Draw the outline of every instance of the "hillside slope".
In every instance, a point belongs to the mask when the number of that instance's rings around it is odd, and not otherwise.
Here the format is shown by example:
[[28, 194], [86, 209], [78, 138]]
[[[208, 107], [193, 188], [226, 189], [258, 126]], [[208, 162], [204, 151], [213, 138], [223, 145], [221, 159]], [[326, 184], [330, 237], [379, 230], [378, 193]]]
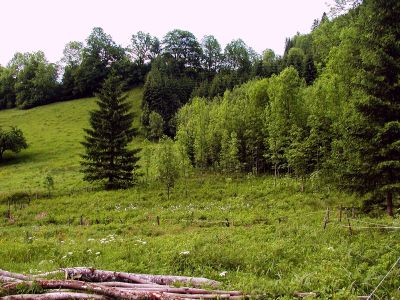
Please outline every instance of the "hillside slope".
[[[56, 103], [27, 110], [20, 110], [16, 109], [0, 111], [0, 126], [16, 126], [22, 130], [30, 147], [18, 154], [5, 153], [4, 162], [0, 168], [0, 191], [33, 190], [42, 189], [45, 177], [48, 173], [54, 178], [55, 184], [62, 182], [57, 187], [66, 190], [78, 189], [86, 186], [82, 181], [79, 162], [83, 149], [80, 143], [83, 139], [83, 128], [88, 128], [89, 111], [96, 108], [95, 98], [90, 98]], [[138, 129], [142, 94], [142, 88], [137, 88], [128, 92], [128, 99], [133, 103], [133, 110], [137, 116], [134, 121], [134, 126]]]

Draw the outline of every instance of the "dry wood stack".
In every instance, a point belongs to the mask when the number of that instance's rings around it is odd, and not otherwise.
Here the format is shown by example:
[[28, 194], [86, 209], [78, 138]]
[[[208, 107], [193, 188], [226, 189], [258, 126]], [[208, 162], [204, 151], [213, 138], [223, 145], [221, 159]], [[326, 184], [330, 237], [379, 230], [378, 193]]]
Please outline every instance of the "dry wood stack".
[[[31, 276], [0, 270], [0, 300], [53, 300], [76, 299], [129, 299], [133, 300], [146, 299], [154, 300], [213, 299], [225, 299], [229, 300], [242, 299], [247, 297], [238, 291], [229, 291], [215, 290], [220, 284], [219, 282], [204, 278], [162, 275], [136, 274], [130, 273], [99, 270], [93, 268], [79, 267], [73, 268], [66, 268], [55, 271], [37, 275]], [[65, 274], [65, 279], [61, 280], [50, 280], [45, 278], [52, 276], [56, 276], [60, 274]], [[177, 287], [173, 284], [186, 285], [191, 287]], [[208, 287], [207, 289], [200, 287]]]

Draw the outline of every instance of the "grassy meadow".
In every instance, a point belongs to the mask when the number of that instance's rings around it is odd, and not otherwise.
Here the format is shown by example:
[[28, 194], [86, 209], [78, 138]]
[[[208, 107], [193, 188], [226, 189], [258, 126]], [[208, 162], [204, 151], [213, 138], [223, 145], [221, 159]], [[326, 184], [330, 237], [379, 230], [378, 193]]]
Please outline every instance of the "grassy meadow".
[[[251, 175], [231, 176], [193, 171], [187, 181], [180, 180], [168, 200], [165, 188], [158, 182], [153, 173], [142, 178], [136, 187], [119, 191], [101, 191], [83, 182], [79, 164], [82, 149], [83, 129], [88, 126], [88, 111], [95, 108], [95, 98], [57, 103], [28, 110], [12, 110], [0, 111], [1, 126], [15, 125], [23, 130], [30, 147], [18, 154], [5, 154], [5, 160], [0, 166], [0, 269], [28, 273], [38, 273], [68, 266], [88, 266], [104, 269], [143, 273], [184, 275], [206, 277], [222, 281], [224, 289], [238, 289], [264, 299], [292, 299], [295, 291], [318, 291], [321, 299], [356, 299], [356, 295], [368, 295], [383, 278], [400, 254], [400, 230], [377, 228], [376, 223], [399, 228], [400, 219], [372, 218], [357, 211], [357, 216], [351, 217], [352, 235], [347, 227], [345, 212], [339, 222], [338, 206], [350, 207], [358, 200], [348, 195], [308, 184], [305, 192], [301, 193], [299, 183], [289, 178], [280, 178], [276, 184], [271, 176], [258, 177]], [[400, 271], [398, 267], [385, 280], [376, 293], [378, 299], [400, 299]], [[127, 93], [135, 112], [139, 112], [142, 91], [139, 87]], [[54, 188], [49, 198], [44, 182], [48, 174], [54, 178]], [[132, 146], [146, 148], [154, 147], [138, 136]], [[24, 198], [9, 204], [8, 199], [19, 193], [30, 195], [30, 201]], [[323, 229], [327, 207], [331, 209], [329, 221]], [[139, 127], [139, 117], [134, 125]], [[10, 206], [11, 216], [7, 213]]]

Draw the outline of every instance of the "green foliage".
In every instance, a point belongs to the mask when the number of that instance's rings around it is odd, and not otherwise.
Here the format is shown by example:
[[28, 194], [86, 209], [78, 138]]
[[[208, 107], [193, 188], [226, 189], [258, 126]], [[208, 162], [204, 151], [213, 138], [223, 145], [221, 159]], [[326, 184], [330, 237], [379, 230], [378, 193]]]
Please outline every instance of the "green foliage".
[[[355, 92], [352, 93], [352, 105], [348, 111], [348, 120], [346, 128], [342, 128], [342, 156], [350, 161], [350, 165], [339, 173], [352, 184], [347, 187], [362, 194], [372, 193], [386, 196], [388, 214], [393, 215], [392, 194], [399, 192], [400, 180], [399, 174], [400, 168], [398, 162], [400, 155], [398, 144], [400, 138], [399, 121], [400, 113], [398, 103], [399, 88], [398, 84], [399, 80], [400, 45], [395, 37], [400, 34], [398, 26], [392, 26], [392, 21], [400, 11], [400, 7], [397, 1], [385, 2], [370, 0], [360, 6], [360, 13], [354, 28], [355, 35], [349, 38], [352, 48], [348, 47], [359, 55], [358, 64], [353, 63], [351, 66], [355, 75], [354, 82]], [[370, 34], [359, 34], [367, 31]]]
[[208, 73], [208, 77], [211, 79], [213, 75], [217, 73], [221, 67], [221, 64], [223, 59], [221, 51], [221, 46], [215, 37], [211, 35], [207, 35], [209, 36], [204, 36], [201, 43], [203, 55], [202, 59], [202, 63], [204, 70]]
[[303, 74], [304, 70], [304, 66], [305, 56], [304, 51], [300, 48], [298, 48], [294, 47], [290, 49], [286, 58], [286, 65], [287, 67], [292, 66], [297, 70], [298, 74]]
[[164, 133], [171, 136], [175, 134], [175, 129], [172, 123], [175, 114], [180, 107], [189, 100], [191, 94], [195, 84], [195, 82], [188, 77], [185, 76], [181, 77], [174, 74], [174, 62], [167, 58], [160, 57], [155, 60], [149, 73], [144, 87], [143, 106], [143, 114], [142, 118], [144, 127], [148, 127], [149, 117], [150, 113], [154, 111], [160, 115], [164, 121]]
[[51, 197], [51, 191], [54, 190], [54, 178], [50, 175], [52, 174], [47, 174], [44, 179], [44, 184], [48, 192], [48, 196]]
[[268, 91], [270, 101], [266, 109], [266, 130], [268, 134], [266, 141], [268, 149], [266, 154], [269, 156], [273, 165], [275, 176], [279, 175], [279, 171], [288, 167], [285, 155], [285, 151], [290, 145], [290, 132], [293, 126], [300, 128], [304, 125], [305, 118], [301, 95], [301, 89], [304, 84], [297, 72], [293, 67], [285, 69], [279, 76], [273, 76], [269, 82]]
[[105, 33], [103, 29], [99, 27], [95, 27], [87, 39], [87, 44], [82, 51], [82, 62], [78, 69], [75, 77], [76, 83], [76, 87], [79, 91], [79, 95], [86, 96], [92, 96], [94, 92], [98, 91], [102, 83], [109, 75], [114, 68], [117, 62], [122, 60], [126, 54], [123, 48], [119, 46], [113, 41], [111, 36]]
[[[208, 167], [226, 169], [227, 165], [232, 166], [230, 160], [239, 161], [232, 169], [258, 172], [265, 169], [264, 148], [263, 126], [264, 118], [264, 108], [268, 101], [268, 80], [255, 80], [236, 88], [231, 92], [225, 92], [223, 99], [216, 99], [211, 102], [201, 98], [195, 98], [181, 109], [178, 114], [177, 141], [184, 145], [188, 155], [194, 165], [203, 169]], [[237, 153], [233, 155], [224, 152], [236, 149]], [[231, 137], [235, 141], [233, 147]]]
[[267, 49], [263, 51], [262, 60], [263, 72], [267, 78], [273, 75], [278, 73], [279, 67], [278, 58], [274, 52], [274, 51], [270, 49]]
[[231, 133], [230, 137], [228, 137], [226, 132], [223, 132], [222, 136], [221, 145], [220, 164], [221, 170], [227, 174], [232, 174], [237, 173], [241, 169], [239, 160], [238, 156], [239, 152], [238, 147], [238, 141], [236, 133], [234, 132]]
[[152, 61], [160, 52], [160, 42], [156, 37], [152, 37], [149, 33], [145, 33], [140, 31], [133, 35], [132, 35], [130, 48], [131, 54], [135, 62], [140, 66], [144, 65], [148, 61]]
[[158, 178], [162, 184], [164, 184], [167, 190], [167, 196], [169, 201], [171, 189], [175, 186], [176, 182], [179, 177], [179, 161], [178, 156], [175, 149], [173, 141], [167, 137], [164, 137], [160, 142], [159, 147], [157, 153], [157, 166]]
[[29, 146], [28, 145], [22, 131], [19, 129], [15, 127], [11, 127], [9, 131], [2, 129], [0, 126], [0, 162], [3, 158], [4, 152], [6, 151], [10, 151], [16, 153], [20, 152], [21, 150], [25, 149]]
[[15, 107], [16, 98], [15, 91], [15, 80], [14, 73], [11, 68], [7, 68], [3, 67], [0, 66], [0, 109], [10, 108]]
[[85, 141], [81, 143], [85, 147], [86, 153], [82, 156], [83, 160], [81, 164], [83, 168], [84, 180], [91, 182], [99, 181], [104, 184], [106, 189], [111, 189], [126, 188], [132, 185], [135, 181], [134, 172], [137, 168], [138, 155], [139, 149], [129, 150], [128, 145], [136, 134], [136, 130], [132, 126], [134, 115], [130, 111], [131, 105], [126, 102], [126, 96], [122, 96], [122, 88], [120, 80], [117, 76], [111, 75], [104, 83], [102, 89], [98, 95], [99, 99], [97, 103], [100, 109], [90, 112], [90, 121], [91, 129], [85, 129], [86, 136]]
[[229, 70], [238, 71], [238, 73], [249, 73], [251, 64], [250, 60], [249, 49], [242, 39], [238, 39], [234, 40], [227, 44], [224, 50], [224, 63], [225, 67]]
[[174, 29], [166, 34], [162, 41], [164, 54], [172, 57], [177, 64], [180, 74], [196, 72], [200, 67], [200, 62], [202, 55], [202, 50], [199, 43], [194, 35], [190, 32], [178, 29]]
[[154, 111], [152, 111], [149, 116], [149, 125], [147, 129], [146, 130], [146, 137], [150, 140], [154, 141], [158, 141], [163, 135], [164, 129], [164, 123], [163, 119], [160, 114]]
[[21, 54], [17, 52], [9, 64], [11, 69], [15, 75], [15, 83], [14, 85], [16, 101], [16, 106], [25, 109], [53, 102], [57, 92], [58, 85], [57, 80], [58, 72], [55, 64], [48, 63], [43, 52], [39, 51], [38, 52]]

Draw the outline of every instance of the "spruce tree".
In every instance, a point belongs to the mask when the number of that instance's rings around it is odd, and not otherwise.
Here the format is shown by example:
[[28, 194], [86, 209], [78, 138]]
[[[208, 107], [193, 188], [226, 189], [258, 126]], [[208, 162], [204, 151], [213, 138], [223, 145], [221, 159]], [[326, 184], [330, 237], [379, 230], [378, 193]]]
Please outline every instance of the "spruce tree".
[[343, 142], [347, 165], [344, 171], [344, 181], [348, 182], [353, 190], [363, 194], [369, 193], [381, 199], [386, 198], [386, 206], [388, 215], [393, 215], [393, 203], [394, 195], [400, 191], [400, 87], [400, 45], [399, 41], [400, 33], [399, 21], [398, 17], [400, 13], [400, 2], [396, 0], [367, 0], [360, 6], [361, 12], [357, 25], [358, 34], [353, 43], [358, 46], [362, 59], [359, 67], [356, 81], [359, 91], [354, 100], [354, 111], [347, 120], [345, 138]]
[[107, 189], [115, 189], [126, 188], [132, 185], [135, 181], [134, 172], [137, 169], [138, 153], [141, 149], [128, 150], [128, 145], [136, 135], [136, 131], [132, 126], [134, 115], [131, 111], [131, 105], [126, 102], [126, 96], [122, 96], [122, 85], [119, 77], [112, 73], [104, 82], [100, 91], [96, 96], [100, 99], [97, 101], [98, 109], [90, 112], [90, 129], [84, 129], [86, 134], [85, 141], [81, 143], [85, 147], [86, 153], [82, 156], [83, 160], [81, 164], [83, 168], [84, 180], [91, 182], [100, 182]]

